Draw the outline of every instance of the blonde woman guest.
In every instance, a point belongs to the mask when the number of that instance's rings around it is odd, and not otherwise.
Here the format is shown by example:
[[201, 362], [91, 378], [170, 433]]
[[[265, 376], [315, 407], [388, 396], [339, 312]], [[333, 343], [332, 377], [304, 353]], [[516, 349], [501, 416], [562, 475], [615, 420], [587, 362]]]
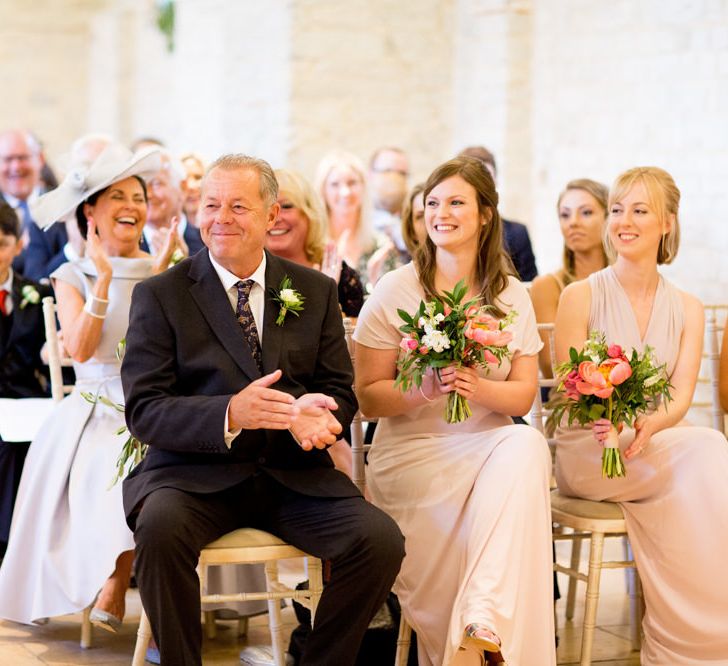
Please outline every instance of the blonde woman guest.
[[47, 617], [77, 612], [94, 603], [90, 619], [115, 631], [122, 623], [135, 543], [124, 517], [120, 483], [111, 486], [122, 441], [115, 433], [124, 423], [124, 415], [98, 401], [95, 405], [82, 397], [82, 391], [123, 404], [117, 346], [126, 333], [132, 288], [140, 281], [165, 268], [175, 248], [176, 229], [173, 225], [162, 252], [154, 259], [140, 249], [139, 244], [147, 212], [146, 187], [139, 174], [159, 167], [159, 154], [153, 149], [133, 155], [120, 144], [109, 144], [85, 171], [72, 170], [59, 188], [41, 197], [33, 211], [38, 224], [49, 224], [75, 210], [79, 227], [86, 240], [85, 258], [61, 265], [52, 275], [65, 347], [74, 360], [76, 383], [73, 392], [58, 405], [31, 445], [20, 485], [12, 527], [10, 546], [0, 571], [0, 617], [28, 623]]
[[310, 184], [299, 173], [279, 168], [275, 173], [279, 186], [278, 202], [280, 209], [273, 227], [266, 232], [266, 248], [272, 253], [305, 266], [323, 271], [338, 283], [338, 300], [344, 315], [353, 318], [358, 316], [364, 301], [364, 289], [358, 273], [345, 261], [338, 257], [334, 246], [326, 241], [326, 214], [320, 199]]
[[[569, 182], [558, 198], [557, 211], [564, 243], [562, 267], [554, 273], [538, 276], [533, 280], [530, 291], [538, 323], [554, 323], [560, 296], [565, 286], [575, 281], [584, 279], [592, 273], [604, 268], [608, 262], [602, 239], [607, 215], [608, 188], [601, 183], [588, 179], [577, 179]], [[539, 366], [544, 377], [552, 378], [551, 353], [548, 335], [542, 334], [544, 346], [539, 355]]]
[[195, 153], [186, 153], [179, 158], [185, 173], [185, 178], [181, 181], [180, 185], [183, 197], [183, 202], [182, 206], [184, 214], [188, 222], [196, 227], [198, 226], [198, 212], [200, 200], [201, 184], [205, 171], [205, 167], [203, 159]]
[[328, 237], [335, 242], [337, 251], [341, 258], [358, 271], [366, 289], [370, 291], [381, 275], [398, 265], [398, 255], [393, 241], [383, 234], [375, 235], [367, 200], [366, 170], [362, 162], [353, 154], [342, 151], [335, 151], [326, 155], [317, 166], [315, 185], [324, 203], [328, 221]]
[[[555, 665], [549, 495], [550, 457], [545, 440], [535, 429], [513, 423], [509, 415], [527, 412], [537, 388], [537, 354], [541, 345], [526, 287], [508, 273], [509, 261], [503, 251], [501, 222], [497, 210], [498, 197], [492, 177], [480, 160], [461, 156], [439, 166], [430, 176], [424, 188], [426, 241], [414, 261], [385, 275], [363, 307], [357, 326], [357, 395], [364, 415], [379, 417], [368, 465], [368, 485], [374, 502], [396, 520], [406, 539], [406, 556], [394, 588], [406, 618], [417, 633], [419, 664], [440, 666], [483, 665], [485, 654], [497, 661], [498, 650], [510, 666]], [[455, 365], [426, 375], [421, 388], [402, 393], [393, 386], [401, 337], [398, 308], [414, 313], [420, 303], [452, 289], [462, 279], [470, 286], [466, 298], [479, 298], [495, 307], [499, 317], [512, 309], [518, 312], [508, 359], [488, 372]], [[461, 424], [447, 424], [443, 417], [447, 393], [455, 391], [468, 399], [474, 414]]]
[[622, 507], [643, 588], [646, 606], [641, 661], [644, 666], [728, 664], [728, 580], [724, 572], [725, 553], [728, 548], [728, 448], [725, 437], [714, 429], [690, 426], [683, 420], [692, 400], [701, 359], [703, 332], [703, 306], [696, 298], [676, 288], [659, 273], [658, 266], [672, 262], [678, 251], [680, 233], [678, 216], [680, 193], [670, 174], [656, 167], [637, 167], [618, 176], [610, 192], [606, 244], [616, 261], [610, 266], [564, 288], [556, 319], [556, 354], [559, 361], [567, 360], [570, 347], [580, 348], [591, 330], [603, 331], [609, 343], [622, 345], [627, 354], [651, 346], [657, 362], [666, 364], [673, 400], [636, 419], [635, 428], [625, 428], [618, 437], [626, 462], [626, 477], [609, 479], [601, 477], [601, 446], [612, 426], [605, 420], [596, 421], [592, 428], [557, 429], [556, 479], [562, 492], [577, 497], [618, 502]]
[[417, 249], [423, 245], [427, 236], [427, 233], [424, 220], [424, 201], [423, 197], [424, 183], [419, 183], [412, 188], [404, 202], [401, 221], [402, 227], [402, 236], [410, 256], [414, 257]]

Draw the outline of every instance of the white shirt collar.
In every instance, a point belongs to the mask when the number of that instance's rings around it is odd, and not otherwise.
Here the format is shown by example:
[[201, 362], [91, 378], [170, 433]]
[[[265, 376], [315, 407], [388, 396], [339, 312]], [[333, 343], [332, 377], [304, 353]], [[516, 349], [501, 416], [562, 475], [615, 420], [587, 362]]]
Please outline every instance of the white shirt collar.
[[252, 274], [248, 276], [236, 276], [221, 265], [215, 260], [211, 253], [208, 254], [213, 267], [220, 279], [226, 292], [236, 285], [237, 281], [251, 279], [265, 291], [265, 273], [267, 261], [265, 251], [263, 255], [261, 262]]

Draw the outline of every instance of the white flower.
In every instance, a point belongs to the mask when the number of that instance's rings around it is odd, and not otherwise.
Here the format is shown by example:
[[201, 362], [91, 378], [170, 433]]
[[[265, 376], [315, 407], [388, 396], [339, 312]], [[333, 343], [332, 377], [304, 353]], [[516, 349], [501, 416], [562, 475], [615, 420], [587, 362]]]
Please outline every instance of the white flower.
[[436, 352], [440, 352], [450, 348], [450, 341], [448, 337], [445, 333], [435, 330], [432, 331], [423, 336], [421, 342], [430, 349]]
[[288, 307], [302, 303], [298, 293], [293, 289], [289, 288], [285, 288], [280, 291], [279, 296], [281, 300]]
[[644, 387], [648, 388], [659, 382], [663, 378], [661, 373], [657, 373], [647, 378], [644, 382]]
[[24, 285], [21, 290], [22, 299], [19, 305], [20, 309], [24, 309], [28, 304], [37, 304], [40, 300], [40, 296], [38, 292], [34, 286], [30, 285]]

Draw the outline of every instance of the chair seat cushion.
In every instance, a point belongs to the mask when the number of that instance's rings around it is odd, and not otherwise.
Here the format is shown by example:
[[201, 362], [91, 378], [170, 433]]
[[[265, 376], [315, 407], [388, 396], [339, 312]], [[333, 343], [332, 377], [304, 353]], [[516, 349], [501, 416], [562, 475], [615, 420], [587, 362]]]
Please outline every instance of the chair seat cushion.
[[204, 549], [229, 548], [259, 547], [268, 546], [285, 546], [289, 544], [275, 536], [264, 531], [251, 528], [241, 528], [228, 533], [213, 541], [206, 545]]
[[552, 510], [562, 512], [580, 518], [591, 520], [624, 521], [623, 513], [619, 504], [606, 501], [594, 501], [570, 497], [563, 495], [557, 490], [551, 491], [551, 502]]

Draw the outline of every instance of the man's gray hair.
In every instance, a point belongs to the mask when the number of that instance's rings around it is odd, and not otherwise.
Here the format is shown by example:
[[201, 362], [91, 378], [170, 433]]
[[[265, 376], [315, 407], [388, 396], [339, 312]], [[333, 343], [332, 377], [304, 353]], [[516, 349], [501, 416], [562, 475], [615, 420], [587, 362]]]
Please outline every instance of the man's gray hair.
[[246, 155], [239, 153], [234, 154], [225, 154], [215, 160], [208, 168], [205, 174], [205, 181], [212, 170], [219, 168], [227, 171], [238, 170], [251, 170], [256, 171], [259, 175], [259, 193], [262, 200], [269, 206], [273, 205], [276, 201], [278, 196], [278, 184], [273, 170], [269, 163], [262, 159]]

